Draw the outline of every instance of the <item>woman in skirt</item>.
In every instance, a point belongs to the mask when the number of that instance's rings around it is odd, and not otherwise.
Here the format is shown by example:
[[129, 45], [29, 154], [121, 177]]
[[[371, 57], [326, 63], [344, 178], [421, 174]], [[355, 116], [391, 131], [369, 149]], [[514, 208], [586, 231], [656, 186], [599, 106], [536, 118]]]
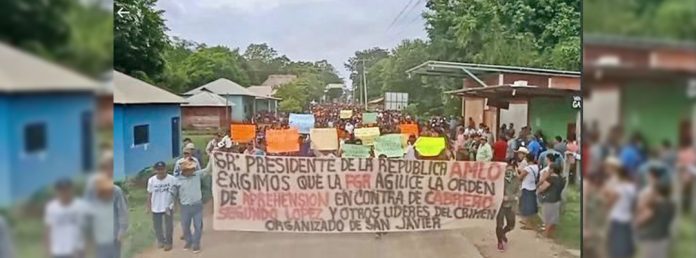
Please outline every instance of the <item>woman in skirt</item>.
[[607, 203], [610, 208], [609, 218], [610, 223], [607, 241], [607, 249], [611, 258], [630, 258], [634, 256], [635, 252], [635, 248], [633, 228], [632, 222], [634, 217], [634, 205], [636, 201], [637, 191], [636, 187], [627, 169], [623, 168], [620, 163], [616, 158], [608, 158], [608, 169], [612, 175], [614, 183], [606, 184], [602, 194], [607, 198]]
[[528, 156], [527, 161], [528, 162], [526, 167], [519, 167], [518, 170], [519, 175], [518, 176], [521, 180], [521, 194], [519, 202], [519, 207], [520, 215], [523, 217], [522, 224], [525, 224], [520, 229], [529, 230], [535, 230], [534, 220], [537, 216], [538, 211], [536, 190], [537, 188], [537, 183], [539, 179], [539, 168], [535, 160], [523, 146], [517, 152], [526, 152]]
[[545, 235], [549, 238], [553, 238], [557, 226], [559, 222], [561, 202], [561, 194], [565, 186], [565, 179], [561, 176], [562, 170], [561, 165], [554, 163], [550, 163], [549, 170], [549, 174], [540, 185], [538, 191], [540, 195], [540, 201], [542, 205], [542, 219], [545, 226]]

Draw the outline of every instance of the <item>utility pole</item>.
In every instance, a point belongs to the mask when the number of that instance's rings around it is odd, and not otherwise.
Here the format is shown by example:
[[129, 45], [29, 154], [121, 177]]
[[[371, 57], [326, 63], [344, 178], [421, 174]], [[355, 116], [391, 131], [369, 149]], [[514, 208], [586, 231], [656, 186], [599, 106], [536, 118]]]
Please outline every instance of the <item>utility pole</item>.
[[368, 104], [367, 84], [366, 76], [365, 63], [365, 59], [361, 59], [362, 63], [362, 70], [363, 80], [364, 104], [365, 110], [367, 110]]

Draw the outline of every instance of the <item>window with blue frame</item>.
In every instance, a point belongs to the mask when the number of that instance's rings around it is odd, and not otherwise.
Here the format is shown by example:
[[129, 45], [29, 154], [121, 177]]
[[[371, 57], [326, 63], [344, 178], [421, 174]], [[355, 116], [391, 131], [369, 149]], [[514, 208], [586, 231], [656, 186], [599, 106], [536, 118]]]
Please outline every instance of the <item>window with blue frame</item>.
[[24, 149], [26, 153], [35, 153], [40, 152], [45, 150], [47, 146], [47, 140], [46, 123], [42, 122], [35, 123], [27, 124], [24, 128]]
[[133, 127], [134, 143], [134, 145], [140, 145], [149, 143], [149, 125], [137, 125]]

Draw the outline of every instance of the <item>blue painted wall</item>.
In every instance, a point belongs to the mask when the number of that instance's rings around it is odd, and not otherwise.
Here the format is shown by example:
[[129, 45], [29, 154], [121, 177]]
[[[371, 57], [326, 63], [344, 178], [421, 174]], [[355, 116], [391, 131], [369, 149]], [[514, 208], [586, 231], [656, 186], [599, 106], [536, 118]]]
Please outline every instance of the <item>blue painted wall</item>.
[[[49, 186], [59, 178], [73, 178], [85, 172], [83, 166], [82, 118], [85, 112], [95, 113], [95, 99], [92, 93], [54, 93], [52, 94], [24, 94], [0, 95], [0, 126], [0, 142], [3, 146], [0, 150], [0, 177], [7, 185], [0, 185], [4, 189], [0, 198], [0, 204], [9, 197], [12, 202], [25, 199], [38, 190]], [[44, 123], [46, 127], [46, 149], [42, 151], [33, 153], [26, 153], [24, 143], [24, 130], [26, 125], [32, 123]], [[88, 151], [94, 153], [94, 144]], [[95, 129], [91, 125], [90, 130]]]
[[239, 121], [250, 120], [253, 114], [254, 105], [255, 101], [255, 98], [250, 96], [232, 95], [223, 95], [229, 102], [234, 104], [233, 110], [231, 114], [232, 121]]
[[[4, 160], [0, 160], [0, 207], [5, 207], [11, 204], [11, 193], [10, 188], [11, 184], [10, 179], [10, 162]], [[0, 141], [4, 141], [9, 138], [9, 119], [8, 115], [9, 109], [9, 105], [8, 96], [0, 95]], [[9, 157], [9, 144], [0, 143], [0, 158]]]
[[[120, 105], [116, 104], [114, 108], [114, 179], [121, 180], [128, 176], [132, 176], [144, 169], [151, 166], [158, 161], [169, 161], [173, 159], [172, 140], [172, 133], [171, 122], [174, 117], [181, 117], [179, 104], [155, 104], [133, 105]], [[145, 124], [149, 125], [149, 142], [146, 144], [134, 145], [134, 141], [133, 128], [138, 125], [143, 125]], [[177, 130], [181, 136], [181, 125]]]

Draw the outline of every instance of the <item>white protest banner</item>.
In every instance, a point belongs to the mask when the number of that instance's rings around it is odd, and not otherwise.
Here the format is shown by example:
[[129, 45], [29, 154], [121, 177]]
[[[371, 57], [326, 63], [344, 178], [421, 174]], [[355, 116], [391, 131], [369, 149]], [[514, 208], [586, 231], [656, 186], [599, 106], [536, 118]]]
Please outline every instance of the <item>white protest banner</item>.
[[505, 163], [495, 162], [407, 160], [348, 158], [321, 158], [253, 156], [215, 151], [212, 155], [214, 212], [213, 217], [213, 229], [220, 230], [271, 232], [338, 233], [349, 232], [386, 232], [440, 230], [482, 226], [494, 228], [497, 211], [501, 206], [504, 185]]
[[313, 150], [337, 150], [339, 146], [337, 132], [336, 128], [312, 128], [310, 131], [311, 145]]

